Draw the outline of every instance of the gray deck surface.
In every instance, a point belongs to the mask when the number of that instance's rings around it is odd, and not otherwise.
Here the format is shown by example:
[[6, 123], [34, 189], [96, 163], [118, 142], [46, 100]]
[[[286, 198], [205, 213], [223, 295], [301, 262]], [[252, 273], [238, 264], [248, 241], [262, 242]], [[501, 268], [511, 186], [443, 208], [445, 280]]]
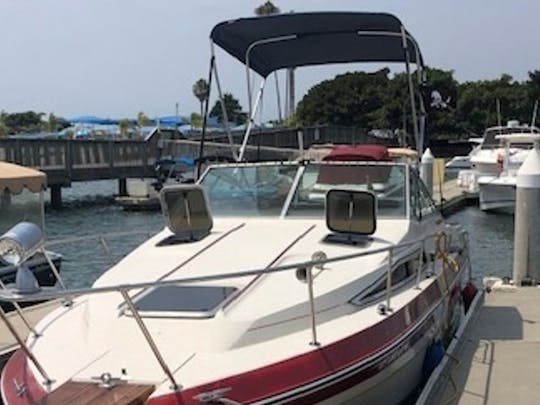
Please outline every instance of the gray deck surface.
[[472, 324], [465, 333], [462, 344], [455, 354], [443, 381], [444, 387], [442, 398], [437, 400], [436, 404], [462, 404], [466, 405], [487, 404], [540, 404], [540, 287], [524, 287], [516, 289], [496, 290], [486, 295], [484, 304], [478, 312], [477, 318], [472, 320]]

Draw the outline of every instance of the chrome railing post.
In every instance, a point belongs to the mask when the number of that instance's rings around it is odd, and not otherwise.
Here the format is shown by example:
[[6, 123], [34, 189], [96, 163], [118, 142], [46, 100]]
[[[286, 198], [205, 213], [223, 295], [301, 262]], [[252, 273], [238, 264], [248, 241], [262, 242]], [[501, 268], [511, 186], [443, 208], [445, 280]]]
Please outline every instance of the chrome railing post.
[[[50, 258], [44, 247], [45, 246], [41, 246], [41, 251], [50, 267], [57, 281], [60, 285], [63, 290], [67, 290], [67, 289], [59, 273], [59, 272], [54, 263]], [[65, 297], [63, 301], [63, 305], [68, 307], [71, 306], [73, 301], [71, 297], [67, 296], [69, 297]]]
[[[25, 325], [29, 331], [33, 333], [35, 337], [39, 336], [39, 335], [31, 325], [24, 315], [24, 313], [18, 302], [14, 301], [15, 302], [11, 302], [11, 303], [14, 307], [16, 311]], [[5, 289], [6, 289], [6, 287], [4, 283], [0, 280], [0, 288]]]
[[172, 383], [172, 389], [176, 390], [180, 388], [180, 387], [175, 380], [173, 375], [163, 358], [152, 337], [131, 299], [126, 289], [119, 289], [122, 295], [131, 312], [153, 353], [160, 365], [162, 369]]
[[32, 362], [35, 365], [39, 372], [45, 380], [45, 385], [50, 385], [53, 381], [48, 375], [45, 371], [42, 366], [37, 359], [26, 345], [23, 339], [17, 332], [15, 328], [8, 319], [4, 311], [0, 306], [0, 317], [25, 354]]
[[391, 311], [391, 307], [390, 303], [391, 295], [392, 284], [391, 279], [392, 275], [393, 259], [393, 247], [388, 248], [388, 267], [387, 271], [386, 288], [386, 303], [387, 311]]
[[52, 260], [51, 260], [44, 247], [41, 247], [41, 252], [44, 256], [52, 271], [57, 281], [60, 285], [63, 290], [66, 290], [66, 287], [55, 265]]
[[423, 267], [424, 262], [423, 264], [424, 248], [424, 239], [420, 244], [420, 248], [418, 261], [417, 272], [416, 282], [415, 289], [420, 289], [419, 285], [421, 280], [421, 275]]
[[320, 344], [317, 339], [316, 323], [315, 312], [314, 298], [313, 289], [313, 276], [312, 272], [313, 266], [309, 266], [306, 270], [306, 273], [309, 299], [310, 311], [311, 322], [312, 336], [312, 340], [309, 345], [315, 346], [319, 346]]
[[107, 256], [110, 265], [114, 265], [114, 261], [112, 255], [112, 253], [105, 239], [101, 234], [99, 237], [99, 240]]

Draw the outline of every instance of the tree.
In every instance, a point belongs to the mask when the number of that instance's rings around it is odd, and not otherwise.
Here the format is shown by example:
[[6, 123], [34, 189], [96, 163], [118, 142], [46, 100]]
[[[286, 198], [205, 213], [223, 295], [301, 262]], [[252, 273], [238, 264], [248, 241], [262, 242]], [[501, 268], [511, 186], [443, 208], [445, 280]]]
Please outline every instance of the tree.
[[57, 117], [52, 113], [50, 113], [47, 120], [46, 129], [49, 132], [55, 132], [58, 130], [59, 126], [59, 121]]
[[129, 120], [127, 119], [123, 119], [119, 121], [119, 124], [120, 134], [122, 138], [127, 138], [130, 126]]
[[512, 77], [504, 73], [499, 79], [491, 80], [485, 80], [460, 84], [458, 89], [459, 93], [457, 108], [457, 120], [463, 123], [466, 130], [475, 134], [481, 134], [486, 127], [497, 125], [499, 119], [496, 106], [498, 99], [501, 107], [501, 115], [500, 119], [504, 125], [507, 120], [514, 119], [523, 122], [530, 122], [532, 107], [529, 97], [529, 89], [526, 83], [514, 81]]
[[202, 121], [203, 123], [202, 117], [201, 115], [195, 112], [193, 112], [190, 117], [190, 123], [192, 127], [202, 127]]
[[271, 15], [280, 13], [280, 9], [276, 6], [270, 1], [268, 1], [263, 4], [257, 7], [254, 11], [254, 13], [258, 16]]
[[351, 72], [336, 76], [333, 80], [327, 80], [320, 83], [311, 88], [299, 103], [297, 109], [297, 118], [303, 125], [328, 124], [359, 127], [364, 128], [388, 128], [390, 124], [382, 108], [387, 100], [384, 95], [389, 89], [389, 70], [385, 68], [374, 73], [358, 72]]
[[42, 118], [45, 113], [37, 113], [33, 111], [25, 111], [27, 112], [7, 114], [4, 117], [4, 124], [7, 126], [9, 133], [34, 132], [40, 131], [42, 126]]
[[4, 110], [0, 111], [0, 138], [5, 137], [8, 135], [8, 131], [9, 129], [6, 124], [5, 121], [7, 114]]
[[200, 111], [201, 117], [204, 113], [203, 112], [203, 105], [209, 95], [209, 88], [208, 84], [205, 79], [201, 78], [197, 80], [193, 86], [193, 93], [198, 100], [199, 100], [200, 106]]
[[[226, 93], [223, 95], [223, 99], [225, 106], [225, 108], [229, 122], [232, 122], [238, 125], [244, 124], [247, 120], [247, 114], [243, 111], [238, 99], [237, 99], [230, 93]], [[216, 117], [220, 123], [224, 121], [224, 119], [220, 101], [217, 100], [211, 110], [209, 115]]]
[[141, 111], [137, 115], [137, 125], [140, 127], [150, 126], [150, 120], [146, 115], [145, 113]]

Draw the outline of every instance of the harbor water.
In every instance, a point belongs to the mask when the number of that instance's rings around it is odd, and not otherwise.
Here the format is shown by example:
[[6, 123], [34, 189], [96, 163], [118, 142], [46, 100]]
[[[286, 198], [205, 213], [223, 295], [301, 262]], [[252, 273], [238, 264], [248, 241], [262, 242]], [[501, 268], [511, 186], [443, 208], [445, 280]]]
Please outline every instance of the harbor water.
[[[160, 212], [126, 212], [114, 202], [113, 194], [118, 190], [116, 181], [97, 181], [91, 182], [74, 183], [72, 188], [68, 188], [63, 191], [64, 208], [55, 211], [46, 205], [46, 232], [49, 249], [63, 254], [62, 274], [65, 282], [70, 287], [90, 286], [112, 263], [128, 253], [146, 239], [161, 229], [164, 223]], [[514, 221], [512, 215], [500, 215], [484, 213], [474, 206], [460, 211], [449, 218], [451, 222], [456, 222], [465, 226], [469, 233], [473, 274], [478, 282], [485, 276], [512, 277]], [[54, 240], [61, 241], [54, 245]]]

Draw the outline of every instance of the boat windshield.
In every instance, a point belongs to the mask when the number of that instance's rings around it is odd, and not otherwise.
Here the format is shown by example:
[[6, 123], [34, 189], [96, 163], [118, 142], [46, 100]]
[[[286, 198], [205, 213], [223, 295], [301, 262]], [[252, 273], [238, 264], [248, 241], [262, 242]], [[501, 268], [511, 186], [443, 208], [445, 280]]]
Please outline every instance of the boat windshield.
[[325, 217], [325, 197], [328, 190], [335, 189], [365, 191], [372, 191], [377, 197], [377, 216], [389, 218], [405, 218], [407, 211], [405, 164], [388, 164], [358, 163], [352, 162], [348, 163], [328, 162], [307, 165], [305, 170], [296, 190], [287, 214], [294, 217]]
[[[405, 218], [407, 211], [406, 184], [406, 165], [393, 163], [386, 164], [359, 162], [321, 162], [304, 165], [296, 163], [286, 164], [274, 163], [215, 166], [210, 168], [200, 182], [208, 197], [213, 216], [279, 216], [287, 200], [287, 195], [292, 194], [291, 202], [286, 215], [290, 217], [302, 217], [325, 218], [325, 196], [327, 191], [331, 189], [364, 190], [371, 191], [376, 194], [378, 203], [378, 217], [397, 218]], [[292, 190], [298, 170], [303, 170], [296, 187]]]

